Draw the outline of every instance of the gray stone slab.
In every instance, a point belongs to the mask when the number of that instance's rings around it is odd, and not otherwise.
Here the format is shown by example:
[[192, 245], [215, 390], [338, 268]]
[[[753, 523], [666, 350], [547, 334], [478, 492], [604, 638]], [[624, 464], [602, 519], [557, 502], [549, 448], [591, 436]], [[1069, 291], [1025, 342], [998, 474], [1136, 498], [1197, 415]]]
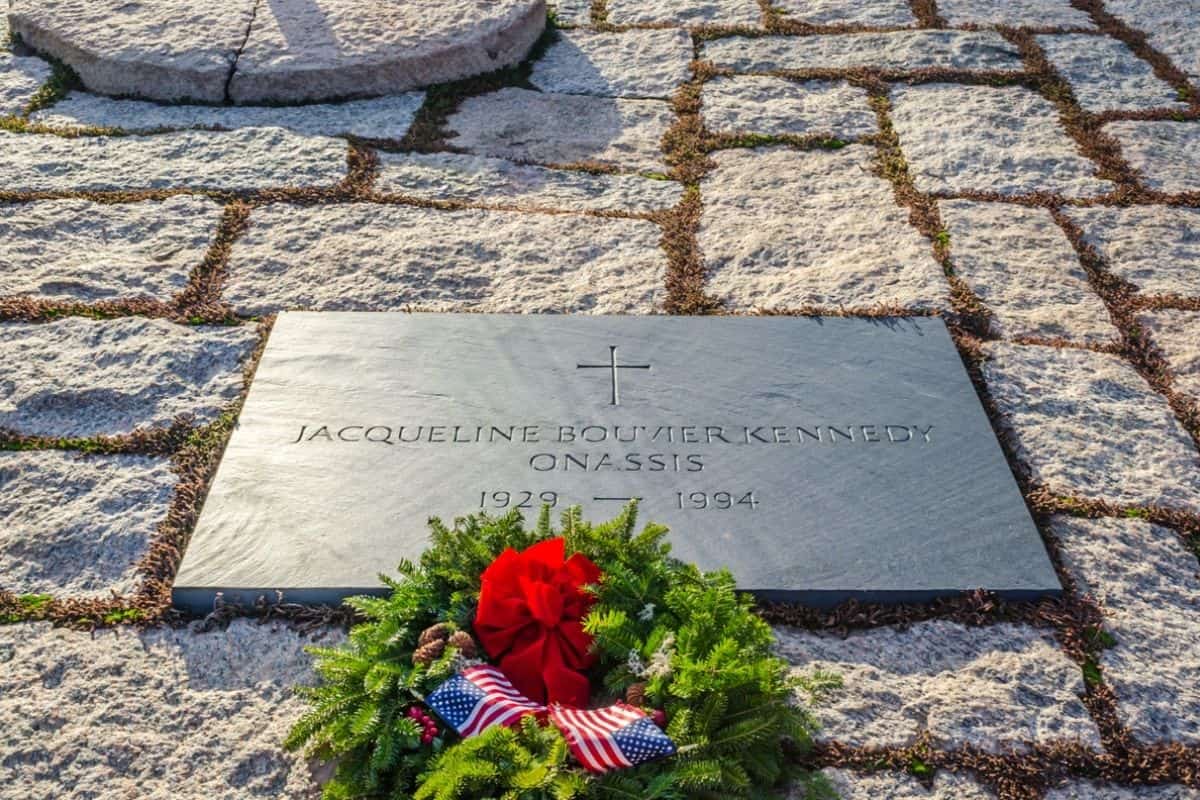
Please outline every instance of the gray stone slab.
[[381, 153], [379, 157], [379, 172], [374, 185], [375, 192], [386, 195], [393, 194], [433, 200], [452, 200], [525, 209], [588, 211], [619, 211], [645, 213], [667, 209], [678, 204], [683, 194], [682, 183], [634, 174], [600, 174], [578, 170], [559, 170], [533, 165], [519, 164], [508, 160], [452, 153]]
[[881, 601], [920, 600], [982, 586], [1016, 599], [1059, 592], [1058, 581], [942, 320], [868, 320], [806, 318], [554, 317], [418, 314], [287, 313], [279, 316], [175, 583], [175, 604], [198, 610], [208, 608], [216, 591], [247, 598], [278, 588], [296, 601], [331, 601], [351, 593], [380, 591], [375, 573], [402, 558], [417, 558], [427, 543], [426, 517], [521, 508], [533, 515], [544, 499], [559, 508], [578, 503], [594, 519], [611, 517], [629, 497], [642, 496], [645, 517], [672, 525], [675, 554], [709, 568], [728, 566], [746, 590], [825, 605], [853, 597]]
[[158, 525], [166, 518], [176, 478], [167, 459], [138, 456], [90, 456], [58, 451], [0, 452], [0, 588], [17, 593], [41, 593], [59, 596], [106, 596], [111, 592], [128, 595], [138, 588], [137, 564], [147, 550]]
[[[938, 772], [929, 787], [909, 773], [880, 770], [857, 772], [841, 769], [826, 768], [821, 771], [842, 800], [878, 800], [883, 797], [892, 800], [994, 800], [995, 795], [984, 788], [967, 774], [960, 774], [944, 771]], [[788, 800], [807, 800], [803, 794], [791, 794]]]
[[916, 24], [910, 4], [905, 0], [777, 0], [773, 5], [784, 15], [807, 23], [821, 25], [836, 25], [851, 24], [877, 26], [903, 26]]
[[1080, 699], [1086, 690], [1082, 672], [1060, 649], [1052, 632], [1014, 624], [971, 627], [945, 620], [931, 620], [903, 630], [888, 627], [854, 631], [847, 636], [776, 627], [777, 651], [791, 664], [793, 674], [804, 677], [817, 669], [842, 675], [843, 687], [826, 693], [812, 709], [822, 725], [817, 737], [859, 747], [909, 746], [926, 733], [938, 749], [955, 749], [968, 745], [985, 751], [1028, 750], [1030, 744], [1047, 745], [1056, 742], [1078, 742], [1099, 750], [1098, 732]]
[[164, 101], [193, 100], [218, 103], [224, 99], [226, 81], [255, 13], [258, 0], [225, 0], [204, 4], [189, 0], [157, 0], [151, 4], [120, 0], [13, 0], [8, 9], [10, 25], [29, 46], [54, 56], [73, 68], [90, 90], [108, 94], [144, 96]]
[[991, 357], [983, 366], [983, 374], [1004, 423], [1013, 433], [1015, 456], [1028, 467], [1033, 480], [1058, 494], [1130, 505], [1154, 505], [1200, 511], [1200, 454], [1163, 397], [1155, 392], [1129, 363], [1119, 356], [1080, 349], [1013, 345], [996, 342], [985, 347]]
[[311, 765], [302, 755], [283, 751], [281, 739], [306, 709], [293, 687], [317, 682], [306, 645], [336, 646], [345, 640], [342, 631], [325, 629], [310, 638], [279, 625], [238, 618], [224, 630], [202, 633], [160, 626], [142, 632], [126, 626], [87, 632], [38, 623], [0, 626], [0, 776], [0, 800], [266, 800], [309, 800], [320, 794]]
[[273, 101], [308, 102], [343, 96], [381, 95], [457, 80], [511, 66], [524, 59], [545, 28], [546, 8], [544, 0], [411, 0], [404, 2], [380, 2], [376, 0], [308, 0], [297, 2], [266, 1], [258, 3], [254, 20], [241, 49], [227, 89], [231, 100], [241, 104]]
[[1190, 121], [1159, 120], [1155, 121], [1118, 121], [1104, 125], [1102, 130], [1119, 140], [1124, 157], [1141, 175], [1145, 183], [1150, 189], [1167, 193], [1186, 192], [1200, 192], [1200, 122]]
[[81, 92], [73, 92], [67, 98], [30, 116], [32, 122], [69, 132], [85, 127], [117, 128], [130, 133], [148, 133], [196, 128], [211, 128], [229, 130], [254, 127], [276, 127], [307, 135], [323, 136], [350, 135], [370, 139], [399, 140], [406, 134], [425, 98], [425, 92], [408, 92], [391, 96], [346, 102], [297, 106], [216, 106], [181, 104], [162, 104], [146, 101], [112, 98]]
[[390, 94], [476, 75], [516, 64], [525, 57], [544, 29], [546, 16], [545, 0], [413, 0], [385, 3], [374, 0], [307, 0], [298, 3], [275, 0], [229, 0], [213, 3], [173, 0], [140, 3], [121, 0], [16, 0], [9, 12], [11, 26], [32, 46], [73, 66], [87, 88], [101, 93], [165, 101], [308, 102], [342, 97]]
[[1060, 517], [1053, 520], [1051, 530], [1059, 543], [1063, 565], [1072, 577], [1079, 592], [1094, 597], [1104, 609], [1106, 627], [1116, 642], [1098, 654], [1104, 680], [1116, 695], [1118, 720], [1142, 743], [1177, 742], [1200, 744], [1200, 661], [1195, 657], [1200, 648], [1200, 569], [1195, 556], [1175, 531], [1134, 519], [1080, 519]]
[[1045, 800], [1200, 800], [1200, 790], [1177, 785], [1124, 786], [1113, 784], [1102, 784], [1083, 780], [1067, 783], [1046, 793]]
[[801, 70], [807, 69], [868, 67], [893, 70], [915, 70], [925, 68], [1020, 71], [1024, 68], [1019, 49], [994, 31], [913, 30], [909, 31], [803, 36], [724, 37], [703, 43], [702, 57], [720, 66], [740, 71]]
[[1097, 166], [1081, 155], [1077, 145], [1062, 128], [1056, 107], [1041, 95], [1025, 87], [969, 86], [946, 83], [895, 86], [892, 91], [892, 120], [918, 190], [936, 194], [978, 191], [1017, 195], [1041, 191], [1081, 197], [1100, 195], [1112, 190], [1112, 183], [1095, 177]]
[[347, 143], [340, 139], [301, 136], [279, 128], [250, 128], [232, 132], [188, 131], [148, 137], [65, 137], [0, 131], [0, 150], [7, 156], [0, 160], [0, 187], [9, 191], [41, 192], [102, 191], [180, 188], [234, 191], [278, 187], [332, 187], [347, 175]]
[[1149, 43], [1167, 56], [1194, 81], [1200, 81], [1200, 38], [1196, 34], [1196, 16], [1200, 11], [1200, 7], [1195, 0], [1109, 0], [1105, 0], [1105, 9], [1136, 29], [1147, 34]]
[[1140, 315], [1137, 320], [1150, 334], [1151, 338], [1163, 353], [1174, 375], [1174, 387], [1200, 400], [1200, 311], [1165, 309]]
[[448, 211], [401, 205], [357, 203], [303, 207], [275, 203], [252, 211], [248, 232], [233, 244], [225, 299], [241, 314], [262, 315], [285, 309], [375, 311], [410, 309], [492, 311], [531, 313], [650, 313], [661, 307], [667, 259], [660, 245], [661, 229], [650, 221], [561, 214], [535, 214], [471, 209]]
[[1139, 58], [1122, 42], [1117, 39], [1086, 34], [1038, 35], [1037, 41], [1054, 67], [1071, 85], [1074, 95], [1084, 109], [1097, 113], [1109, 110], [1140, 110], [1163, 108], [1187, 111], [1188, 104], [1181, 101], [1173, 87], [1155, 76], [1152, 66]]
[[751, 26], [760, 25], [763, 11], [756, 0], [607, 0], [606, 5], [609, 23], [621, 25], [628, 24], [665, 24], [695, 26], [704, 25], [730, 25]]
[[1069, 0], [937, 0], [937, 11], [951, 26], [970, 25], [1005, 25], [1015, 27], [1046, 27], [1095, 28], [1090, 16], [1086, 11], [1074, 8]]
[[727, 77], [721, 76], [705, 83], [702, 92], [703, 120], [708, 131], [724, 133], [753, 133], [771, 135], [821, 135], [848, 140], [873, 135], [878, 131], [876, 115], [870, 107], [866, 91], [847, 82], [815, 80], [799, 82], [771, 76], [751, 76]]
[[883, 304], [913, 308], [947, 308], [949, 288], [941, 266], [934, 260], [929, 243], [907, 220], [907, 212], [895, 202], [891, 185], [873, 172], [874, 147], [855, 144], [841, 149], [801, 151], [783, 147], [728, 150], [712, 154], [717, 166], [701, 186], [704, 208], [698, 239], [710, 277], [709, 289], [732, 309], [792, 309], [804, 306], [863, 309]]
[[164, 200], [115, 205], [75, 199], [42, 201], [8, 207], [0, 217], [0, 296], [18, 295], [66, 301], [93, 301], [148, 297], [165, 301], [185, 287], [191, 272], [201, 263], [215, 234], [223, 210], [220, 204], [203, 197], [176, 196]]
[[178, 325], [164, 320], [130, 317], [102, 320], [72, 317], [45, 324], [0, 323], [0, 363], [21, 365], [20, 369], [7, 370], [0, 382], [0, 427], [29, 435], [80, 437], [126, 434], [138, 428], [168, 427], [178, 415], [191, 415], [197, 423], [211, 422], [240, 392], [243, 386], [241, 367], [257, 341], [255, 326], [223, 327]]
[[1120, 278], [1133, 284], [1146, 294], [1175, 294], [1187, 296], [1200, 296], [1200, 209], [1157, 205], [1063, 208], [1064, 213], [1082, 228], [1085, 242], [1093, 246], [1104, 259], [1108, 269]]
[[693, 56], [692, 39], [683, 29], [635, 30], [619, 32], [564, 31], [533, 66], [529, 81], [536, 87], [547, 92], [633, 98], [668, 98], [691, 77], [689, 66]]
[[660, 148], [661, 137], [675, 120], [670, 104], [659, 100], [622, 99], [540, 92], [508, 86], [496, 92], [467, 98], [447, 121], [451, 144], [481, 155], [550, 164], [563, 164], [592, 161], [638, 170], [667, 171]]
[[1090, 287], [1086, 274], [1068, 240], [1047, 209], [1022, 207], [1012, 204], [943, 199], [939, 204], [942, 219], [950, 235], [951, 256], [955, 271], [992, 312], [991, 326], [994, 332], [1006, 338], [1026, 337], [1063, 338], [1098, 344], [1113, 343], [1120, 338], [1101, 299]]

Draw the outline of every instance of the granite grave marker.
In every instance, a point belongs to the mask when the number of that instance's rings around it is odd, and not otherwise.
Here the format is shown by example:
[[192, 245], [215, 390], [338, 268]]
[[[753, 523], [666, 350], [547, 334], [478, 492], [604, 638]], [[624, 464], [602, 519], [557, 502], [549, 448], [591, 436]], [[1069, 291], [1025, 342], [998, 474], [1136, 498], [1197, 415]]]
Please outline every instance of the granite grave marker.
[[639, 497], [644, 518], [669, 524], [675, 553], [706, 568], [730, 567], [741, 587], [767, 597], [827, 606], [849, 598], [884, 602], [919, 601], [981, 587], [1021, 600], [1062, 591], [1047, 554], [947, 330], [939, 319], [604, 317], [292, 312], [278, 318], [176, 579], [174, 603], [200, 612], [210, 608], [216, 591], [243, 603], [278, 589], [295, 602], [334, 602], [348, 594], [378, 592], [377, 572], [390, 571], [401, 558], [416, 560], [426, 544], [428, 516], [452, 517], [479, 510], [497, 513], [581, 504], [591, 520], [609, 519], [630, 498]]

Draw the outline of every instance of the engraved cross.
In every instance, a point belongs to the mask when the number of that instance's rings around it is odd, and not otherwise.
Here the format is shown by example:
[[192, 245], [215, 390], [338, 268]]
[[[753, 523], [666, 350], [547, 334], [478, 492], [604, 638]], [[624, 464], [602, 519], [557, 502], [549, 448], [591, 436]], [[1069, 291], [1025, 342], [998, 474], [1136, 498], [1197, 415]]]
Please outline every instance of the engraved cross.
[[577, 364], [577, 369], [609, 369], [611, 374], [611, 405], [619, 405], [619, 369], [652, 369], [650, 364], [619, 364], [617, 360], [617, 346], [610, 344], [610, 362], [606, 364]]

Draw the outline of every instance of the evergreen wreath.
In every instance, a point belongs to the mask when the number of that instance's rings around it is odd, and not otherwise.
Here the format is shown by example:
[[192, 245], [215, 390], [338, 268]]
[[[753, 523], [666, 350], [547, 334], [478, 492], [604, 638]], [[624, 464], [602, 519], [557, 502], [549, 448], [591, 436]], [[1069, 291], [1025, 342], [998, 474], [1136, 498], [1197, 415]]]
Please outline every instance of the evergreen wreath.
[[[636, 504], [631, 503], [613, 522], [594, 526], [584, 522], [578, 507], [563, 513], [561, 534], [553, 529], [549, 509], [544, 507], [535, 528], [527, 529], [518, 511], [498, 518], [481, 514], [459, 519], [453, 528], [431, 519], [432, 543], [417, 564], [401, 563], [399, 580], [380, 576], [391, 592], [387, 597], [355, 597], [346, 601], [362, 618], [341, 647], [311, 647], [321, 684], [298, 688], [311, 707], [290, 732], [285, 746], [337, 764], [324, 790], [324, 799], [399, 798], [422, 800], [515, 800], [741, 798], [775, 798], [787, 783], [813, 797], [831, 796], [820, 776], [798, 769], [785, 749], [802, 752], [810, 746], [816, 721], [797, 701], [797, 689], [810, 695], [838, 682], [835, 676], [820, 674], [804, 679], [789, 676], [785, 661], [769, 653], [774, 636], [727, 571], [706, 572], [670, 557], [663, 526], [651, 524], [636, 533]], [[580, 553], [601, 569], [600, 581], [584, 589], [593, 598], [582, 627], [593, 639], [594, 665], [586, 672], [596, 702], [622, 698], [651, 712], [678, 748], [673, 756], [602, 774], [589, 773], [571, 761], [568, 743], [561, 732], [528, 716], [512, 727], [496, 726], [466, 740], [428, 715], [422, 699], [480, 656], [472, 636], [484, 571], [509, 549], [521, 551], [561, 535], [567, 554]]]

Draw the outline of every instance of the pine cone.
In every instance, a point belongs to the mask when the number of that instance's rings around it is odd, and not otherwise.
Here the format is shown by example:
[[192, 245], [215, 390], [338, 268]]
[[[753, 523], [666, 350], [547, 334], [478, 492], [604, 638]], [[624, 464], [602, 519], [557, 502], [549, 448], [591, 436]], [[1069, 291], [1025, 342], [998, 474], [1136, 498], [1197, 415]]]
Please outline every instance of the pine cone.
[[628, 704], [639, 707], [644, 705], [646, 694], [646, 684], [641, 682], [630, 685], [626, 690], [625, 699]]
[[418, 647], [423, 646], [435, 640], [445, 641], [451, 635], [451, 629], [449, 625], [445, 623], [437, 623], [423, 631], [418, 640]]
[[412, 659], [415, 664], [423, 665], [427, 666], [442, 655], [446, 647], [446, 641], [436, 639], [419, 646], [413, 654]]
[[468, 659], [475, 659], [478, 655], [478, 648], [474, 640], [468, 632], [460, 630], [452, 634], [447, 641], [448, 645], [455, 647], [461, 656]]

